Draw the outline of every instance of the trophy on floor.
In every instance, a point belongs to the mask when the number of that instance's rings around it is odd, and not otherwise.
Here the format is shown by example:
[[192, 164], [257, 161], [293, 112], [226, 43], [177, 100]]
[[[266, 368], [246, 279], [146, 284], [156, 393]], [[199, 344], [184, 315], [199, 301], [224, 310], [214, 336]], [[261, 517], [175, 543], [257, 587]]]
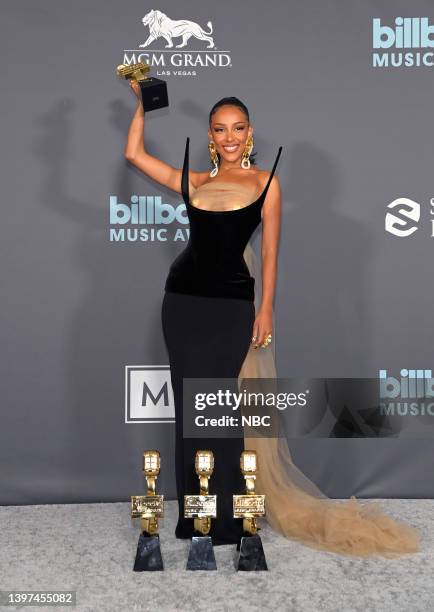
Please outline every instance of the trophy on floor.
[[131, 518], [140, 518], [141, 531], [138, 543], [135, 561], [133, 571], [155, 571], [164, 569], [160, 546], [160, 542], [158, 530], [158, 519], [163, 516], [164, 496], [155, 494], [155, 486], [156, 480], [160, 471], [160, 453], [155, 450], [148, 450], [143, 453], [143, 470], [147, 483], [147, 494], [144, 496], [131, 496]]
[[143, 109], [146, 112], [169, 106], [167, 87], [166, 82], [158, 78], [149, 76], [150, 65], [144, 62], [140, 62], [135, 64], [122, 64], [116, 67], [116, 75], [122, 78], [135, 80], [138, 83], [141, 90], [141, 97]]
[[244, 450], [241, 455], [240, 462], [241, 471], [246, 481], [246, 494], [240, 495], [233, 495], [233, 508], [234, 518], [242, 518], [244, 535], [241, 539], [240, 549], [236, 564], [236, 570], [249, 571], [268, 570], [261, 538], [257, 532], [259, 528], [257, 524], [257, 517], [261, 517], [265, 516], [265, 495], [259, 495], [255, 493], [255, 483], [257, 470], [257, 458], [256, 451]]
[[216, 513], [217, 495], [209, 495], [209, 486], [208, 482], [213, 472], [214, 466], [214, 456], [211, 450], [197, 450], [195, 457], [195, 467], [196, 473], [199, 477], [200, 487], [200, 491], [199, 495], [184, 495], [184, 514], [185, 518], [194, 518], [194, 533], [197, 535], [193, 535], [186, 568], [188, 570], [216, 570], [217, 568], [211, 537], [208, 535], [211, 528], [211, 519], [216, 517]]

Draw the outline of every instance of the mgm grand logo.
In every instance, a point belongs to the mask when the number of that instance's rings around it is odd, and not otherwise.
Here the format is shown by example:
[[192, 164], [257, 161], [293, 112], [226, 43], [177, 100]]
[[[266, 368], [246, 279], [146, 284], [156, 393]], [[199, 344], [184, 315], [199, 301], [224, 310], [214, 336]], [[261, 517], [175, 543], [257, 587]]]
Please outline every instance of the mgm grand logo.
[[126, 65], [144, 62], [150, 65], [155, 76], [196, 76], [198, 68], [230, 68], [232, 64], [230, 50], [221, 50], [215, 45], [213, 25], [210, 20], [206, 23], [206, 29], [196, 22], [185, 19], [172, 19], [160, 10], [150, 10], [142, 19], [143, 28], [149, 33], [144, 42], [139, 43], [137, 49], [125, 49], [122, 63]]

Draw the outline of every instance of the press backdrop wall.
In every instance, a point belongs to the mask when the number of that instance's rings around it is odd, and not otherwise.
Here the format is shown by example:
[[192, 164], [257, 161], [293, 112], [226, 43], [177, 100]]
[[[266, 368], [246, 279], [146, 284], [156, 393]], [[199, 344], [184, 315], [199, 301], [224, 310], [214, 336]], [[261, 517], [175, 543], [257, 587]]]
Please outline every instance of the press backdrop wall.
[[[168, 84], [170, 107], [145, 115], [146, 150], [179, 169], [182, 164], [186, 136], [191, 136], [191, 168], [208, 169], [207, 124], [209, 110], [220, 97], [234, 95], [245, 101], [251, 114], [259, 167], [270, 170], [279, 144], [284, 147], [278, 170], [283, 193], [275, 335], [279, 376], [377, 377], [380, 368], [397, 377], [402, 368], [433, 368], [433, 285], [432, 278], [433, 66], [373, 66], [373, 53], [400, 51], [395, 47], [373, 49], [373, 18], [397, 31], [396, 17], [434, 19], [433, 2], [307, 0], [231, 2], [192, 1], [151, 4], [102, 0], [68, 2], [19, 0], [1, 7], [2, 77], [1, 338], [2, 411], [0, 438], [0, 504], [22, 504], [128, 500], [131, 494], [142, 492], [141, 455], [145, 448], [160, 448], [164, 462], [158, 488], [174, 499], [174, 425], [170, 421], [171, 405], [162, 406], [163, 423], [126, 422], [126, 367], [148, 378], [148, 384], [167, 374], [168, 360], [161, 327], [161, 304], [167, 268], [186, 243], [174, 237], [186, 231], [185, 223], [174, 221], [162, 227], [143, 222], [135, 228], [165, 232], [145, 240], [110, 241], [110, 200], [130, 205], [134, 195], [182, 209], [182, 197], [146, 177], [124, 160], [123, 150], [136, 102], [126, 83], [115, 77], [115, 67], [141, 51]], [[290, 446], [295, 462], [331, 497], [433, 497], [434, 483], [430, 469], [434, 448], [429, 421], [415, 439], [293, 439]], [[194, 33], [183, 48], [177, 48], [182, 39], [174, 37], [172, 49], [161, 36], [143, 48], [150, 31], [141, 19], [153, 8], [172, 20], [191, 20], [185, 31]], [[389, 203], [407, 197], [421, 213], [418, 221], [397, 208], [391, 232], [384, 226]], [[209, 31], [212, 22], [214, 48], [194, 32]], [[407, 46], [405, 52], [431, 52], [428, 42], [424, 48]], [[397, 236], [395, 229], [417, 227], [409, 236]], [[254, 246], [258, 250], [261, 233], [255, 233]]]

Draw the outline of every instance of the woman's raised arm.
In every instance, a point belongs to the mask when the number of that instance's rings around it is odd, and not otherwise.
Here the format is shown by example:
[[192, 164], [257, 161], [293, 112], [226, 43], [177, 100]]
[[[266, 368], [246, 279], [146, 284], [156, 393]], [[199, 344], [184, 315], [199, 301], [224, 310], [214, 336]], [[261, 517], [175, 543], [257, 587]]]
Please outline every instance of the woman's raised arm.
[[136, 95], [138, 100], [138, 104], [129, 129], [124, 154], [126, 159], [148, 176], [161, 184], [181, 194], [181, 177], [182, 171], [173, 167], [165, 162], [146, 152], [144, 146], [144, 113], [142, 104], [140, 98], [141, 94], [140, 89], [137, 83], [129, 81], [131, 87]]

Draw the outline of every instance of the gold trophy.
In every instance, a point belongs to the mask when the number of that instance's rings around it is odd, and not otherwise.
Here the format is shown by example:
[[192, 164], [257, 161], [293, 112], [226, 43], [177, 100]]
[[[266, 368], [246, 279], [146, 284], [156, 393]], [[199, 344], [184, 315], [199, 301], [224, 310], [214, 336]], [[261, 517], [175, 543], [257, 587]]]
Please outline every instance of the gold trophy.
[[131, 518], [140, 518], [141, 531], [138, 543], [134, 567], [134, 571], [149, 571], [164, 570], [158, 530], [158, 519], [163, 516], [164, 510], [164, 496], [155, 494], [155, 484], [160, 471], [160, 453], [156, 450], [148, 450], [143, 453], [143, 470], [147, 483], [147, 494], [144, 496], [131, 496]]
[[134, 80], [138, 83], [141, 90], [141, 95], [142, 105], [145, 112], [167, 107], [169, 105], [166, 81], [157, 78], [149, 76], [150, 65], [144, 62], [140, 62], [135, 64], [122, 64], [116, 67], [116, 74], [121, 78], [130, 79]]
[[216, 513], [217, 495], [209, 495], [209, 479], [213, 473], [214, 465], [214, 456], [211, 450], [197, 450], [195, 457], [195, 468], [196, 472], [199, 477], [200, 487], [200, 491], [199, 495], [184, 495], [184, 514], [185, 518], [194, 518], [194, 531], [199, 535], [193, 535], [187, 563], [186, 569], [191, 570], [216, 570], [217, 568], [211, 537], [208, 535], [211, 528], [211, 519], [216, 517]]
[[236, 570], [249, 571], [268, 570], [262, 543], [261, 539], [257, 532], [259, 529], [256, 518], [265, 516], [265, 495], [260, 495], [255, 493], [255, 486], [256, 474], [258, 470], [257, 465], [257, 458], [256, 451], [244, 450], [241, 455], [240, 462], [241, 471], [245, 479], [246, 485], [246, 493], [241, 495], [233, 495], [233, 508], [234, 518], [242, 518], [244, 535], [241, 539], [240, 549], [236, 565]]

